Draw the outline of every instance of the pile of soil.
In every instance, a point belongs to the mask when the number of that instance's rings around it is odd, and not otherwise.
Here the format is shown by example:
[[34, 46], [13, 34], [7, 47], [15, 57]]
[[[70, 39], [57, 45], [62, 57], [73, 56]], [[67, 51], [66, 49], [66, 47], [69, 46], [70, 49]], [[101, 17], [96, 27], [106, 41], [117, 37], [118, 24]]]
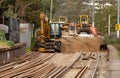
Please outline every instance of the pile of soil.
[[95, 52], [99, 51], [99, 47], [102, 42], [103, 41], [99, 38], [96, 38], [92, 37], [94, 38], [88, 37], [69, 37], [65, 38], [61, 38], [62, 46], [62, 52], [65, 53], [82, 52], [80, 51], [85, 52]]

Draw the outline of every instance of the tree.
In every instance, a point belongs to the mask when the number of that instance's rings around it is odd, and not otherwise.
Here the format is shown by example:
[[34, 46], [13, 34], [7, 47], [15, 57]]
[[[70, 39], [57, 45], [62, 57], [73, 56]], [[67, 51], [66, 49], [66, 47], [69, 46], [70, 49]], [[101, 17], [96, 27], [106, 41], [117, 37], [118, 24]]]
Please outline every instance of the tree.
[[0, 6], [4, 1], [6, 0], [0, 0]]
[[112, 24], [111, 31], [114, 31], [114, 26], [116, 22], [115, 21], [117, 17], [117, 13], [116, 15], [117, 9], [116, 8], [118, 7], [115, 6], [111, 6], [98, 10], [95, 16], [96, 17], [95, 20], [95, 24], [98, 30], [102, 32], [102, 34], [108, 33], [107, 32], [108, 20], [108, 16], [110, 13], [111, 16], [111, 20], [110, 18], [111, 22], [111, 26]]
[[27, 11], [26, 10], [30, 5], [34, 4], [36, 0], [35, 1], [33, 0], [28, 0], [30, 1], [26, 0], [16, 0], [15, 3], [15, 14], [17, 14], [19, 19], [20, 19], [20, 22], [25, 22], [25, 18]]

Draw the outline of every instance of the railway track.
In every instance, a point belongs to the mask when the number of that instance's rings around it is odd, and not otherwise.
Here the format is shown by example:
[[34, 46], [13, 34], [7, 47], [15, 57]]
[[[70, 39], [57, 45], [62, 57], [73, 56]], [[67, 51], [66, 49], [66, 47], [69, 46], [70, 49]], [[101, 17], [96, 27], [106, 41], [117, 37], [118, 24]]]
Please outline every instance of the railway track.
[[98, 61], [97, 59], [97, 63], [93, 72], [92, 77], [92, 78], [96, 78], [96, 74], [98, 69], [98, 66], [100, 62], [100, 53], [98, 51], [97, 57]]
[[[73, 54], [72, 53], [68, 54], [56, 53], [39, 53], [35, 52], [37, 53], [33, 53], [26, 55], [25, 55], [18, 60], [12, 64], [12, 63], [8, 65], [0, 67], [0, 78], [90, 78], [94, 75], [90, 75], [96, 70], [96, 64], [98, 63], [97, 59], [98, 61], [97, 53], [78, 52]], [[89, 75], [88, 72], [88, 71], [90, 71]], [[87, 73], [87, 77], [86, 75]]]
[[[81, 57], [72, 68], [66, 75], [61, 78], [91, 78], [92, 77], [91, 73], [92, 74], [95, 69], [95, 68], [97, 61], [97, 54], [95, 53], [87, 53], [83, 52], [81, 55]], [[88, 73], [89, 71], [89, 75]]]

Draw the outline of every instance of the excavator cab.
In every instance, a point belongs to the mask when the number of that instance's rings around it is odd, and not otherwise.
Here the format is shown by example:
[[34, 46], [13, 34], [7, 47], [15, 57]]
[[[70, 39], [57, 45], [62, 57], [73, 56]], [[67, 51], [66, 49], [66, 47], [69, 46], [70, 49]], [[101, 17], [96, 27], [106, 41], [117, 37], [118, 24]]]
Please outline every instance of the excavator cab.
[[51, 22], [53, 23], [50, 23], [50, 35], [51, 39], [57, 39], [61, 38], [62, 35], [61, 28], [62, 23], [55, 22]]

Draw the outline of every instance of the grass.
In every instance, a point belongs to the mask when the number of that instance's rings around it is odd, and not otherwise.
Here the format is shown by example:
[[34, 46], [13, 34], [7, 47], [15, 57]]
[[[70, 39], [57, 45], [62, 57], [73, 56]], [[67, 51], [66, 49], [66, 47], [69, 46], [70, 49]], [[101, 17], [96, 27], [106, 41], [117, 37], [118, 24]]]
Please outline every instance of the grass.
[[0, 48], [2, 48], [9, 47], [5, 41], [1, 41], [0, 39]]
[[112, 36], [106, 36], [103, 41], [103, 43], [108, 44], [114, 45], [118, 51], [119, 49], [120, 51], [120, 37], [119, 39], [111, 37]]
[[118, 52], [119, 60], [120, 58], [120, 49]]
[[28, 53], [32, 51], [31, 50], [30, 48], [26, 48], [26, 52]]
[[118, 55], [120, 59], [120, 38], [118, 39], [114, 37], [110, 36], [106, 36], [103, 41], [103, 43], [107, 44], [111, 44], [112, 45], [118, 50]]
[[14, 46], [16, 44], [12, 41], [8, 41], [10, 40], [6, 41], [7, 45], [10, 46]]
[[12, 41], [0, 40], [0, 48], [5, 48], [10, 47], [15, 45], [16, 44]]
[[0, 48], [5, 48], [10, 47], [15, 45], [16, 44], [12, 41], [8, 40], [5, 39], [5, 34], [4, 33], [0, 31]]

